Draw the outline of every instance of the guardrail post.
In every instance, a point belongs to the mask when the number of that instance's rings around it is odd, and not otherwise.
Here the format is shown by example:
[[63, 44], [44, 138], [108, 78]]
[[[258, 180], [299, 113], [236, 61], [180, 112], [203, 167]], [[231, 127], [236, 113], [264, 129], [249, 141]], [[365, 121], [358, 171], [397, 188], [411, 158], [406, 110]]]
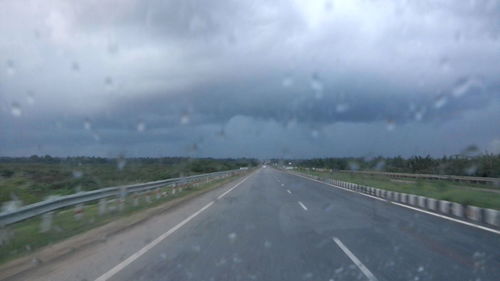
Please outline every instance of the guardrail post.
[[471, 220], [476, 221], [481, 221], [482, 216], [481, 215], [481, 208], [474, 206], [466, 206], [466, 217]]
[[133, 206], [135, 206], [135, 207], [139, 205], [139, 197], [137, 193], [133, 193]]
[[500, 211], [499, 211], [492, 209], [484, 209], [485, 215], [485, 222], [491, 225], [498, 226], [500, 226]]
[[437, 203], [436, 205], [437, 200], [432, 198], [427, 198], [427, 208], [431, 210], [436, 211], [437, 208], [436, 207]]
[[52, 225], [53, 216], [53, 212], [47, 212], [41, 216], [40, 231], [42, 233], [48, 232], [51, 229]]
[[451, 202], [444, 200], [439, 200], [439, 211], [444, 214], [449, 214], [450, 208], [450, 204]]

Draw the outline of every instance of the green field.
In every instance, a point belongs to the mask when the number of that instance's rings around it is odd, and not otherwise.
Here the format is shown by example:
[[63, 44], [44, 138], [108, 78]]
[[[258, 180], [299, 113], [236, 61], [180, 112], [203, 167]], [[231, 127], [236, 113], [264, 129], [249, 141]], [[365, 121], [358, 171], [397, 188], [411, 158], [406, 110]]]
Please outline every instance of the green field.
[[153, 195], [151, 198], [151, 203], [147, 203], [144, 198], [140, 198], [138, 206], [134, 206], [132, 197], [128, 197], [125, 202], [124, 209], [121, 211], [115, 210], [99, 217], [97, 203], [86, 205], [84, 215], [80, 220], [75, 220], [73, 208], [58, 211], [54, 213], [50, 230], [44, 233], [40, 233], [41, 217], [36, 217], [10, 226], [2, 231], [7, 231], [9, 238], [8, 242], [4, 245], [0, 245], [0, 264], [21, 256], [32, 252], [37, 249], [47, 245], [52, 244], [75, 235], [116, 220], [121, 218], [126, 219], [131, 215], [140, 211], [157, 206], [177, 198], [183, 197], [193, 193], [213, 189], [241, 176], [238, 175], [224, 179], [215, 180], [207, 183], [200, 183], [190, 185], [181, 191], [173, 194], [170, 187], [163, 188], [161, 192], [168, 192], [169, 196], [156, 199]]
[[[377, 175], [368, 175], [352, 173], [338, 172], [322, 172], [303, 169], [300, 169], [299, 172], [322, 177], [329, 178], [383, 189], [393, 191], [406, 193], [420, 195], [442, 200], [446, 200], [456, 202], [467, 205], [472, 205], [485, 208], [490, 208], [500, 210], [500, 193], [497, 188], [489, 186], [453, 182], [444, 180], [396, 179], [385, 176]], [[490, 191], [481, 190], [478, 188], [491, 189]]]
[[189, 175], [227, 170], [256, 165], [255, 160], [247, 159], [219, 159], [203, 158], [199, 159], [181, 158], [147, 158], [115, 159], [88, 157], [56, 158], [47, 156], [43, 157], [36, 156], [27, 158], [0, 158], [0, 205], [5, 202], [13, 200], [18, 200], [24, 205], [43, 200], [49, 196], [58, 195], [68, 195], [76, 192], [126, 184], [139, 183]]

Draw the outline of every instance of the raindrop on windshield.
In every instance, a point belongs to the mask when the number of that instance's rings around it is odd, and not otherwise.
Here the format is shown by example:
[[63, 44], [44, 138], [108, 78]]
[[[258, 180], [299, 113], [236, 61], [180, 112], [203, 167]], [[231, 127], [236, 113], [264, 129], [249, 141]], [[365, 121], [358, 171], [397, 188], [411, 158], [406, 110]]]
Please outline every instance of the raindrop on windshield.
[[111, 54], [117, 54], [119, 51], [119, 45], [115, 42], [110, 42], [108, 45], [108, 52]]
[[395, 129], [396, 125], [395, 121], [390, 119], [386, 121], [386, 127], [387, 131], [393, 131]]
[[35, 100], [34, 95], [32, 91], [28, 91], [27, 93], [26, 100], [29, 105], [33, 105], [35, 102]]
[[92, 125], [90, 119], [86, 118], [84, 121], [84, 125], [83, 123], [84, 129], [88, 130], [91, 130], [92, 129]]
[[421, 121], [423, 118], [425, 114], [426, 110], [423, 106], [422, 108], [421, 108], [414, 113], [414, 119], [417, 121]]
[[355, 161], [349, 161], [348, 164], [350, 170], [355, 171], [359, 170], [360, 168], [359, 164]]
[[470, 166], [464, 169], [465, 174], [469, 175], [470, 176], [475, 175], [478, 168], [478, 166], [473, 164], [473, 165]]
[[15, 68], [15, 64], [13, 60], [9, 59], [10, 60], [7, 60], [6, 64], [7, 70], [7, 74], [12, 75], [14, 75], [16, 71]]
[[311, 136], [314, 138], [318, 138], [319, 134], [318, 130], [312, 130], [311, 132]]
[[108, 90], [111, 90], [113, 86], [114, 82], [112, 78], [113, 77], [108, 76], [106, 77], [105, 78], [104, 82]]
[[461, 155], [472, 156], [476, 155], [480, 152], [479, 147], [473, 144], [468, 146], [462, 151]]
[[120, 155], [117, 159], [117, 169], [121, 171], [122, 170], [123, 170], [126, 165], [126, 160], [123, 155]]
[[331, 0], [328, 0], [324, 2], [324, 10], [328, 12], [332, 10], [333, 8], [333, 4]]
[[180, 122], [183, 126], [184, 125], [188, 124], [190, 121], [190, 117], [188, 113], [184, 113], [181, 115]]
[[452, 91], [452, 95], [455, 97], [461, 97], [467, 94], [469, 94], [476, 90], [477, 91], [481, 91], [483, 88], [483, 84], [480, 80], [474, 79], [470, 77], [464, 77], [457, 80]]
[[144, 132], [146, 129], [146, 125], [143, 121], [139, 121], [137, 125], [137, 131], [140, 132]]
[[237, 234], [233, 232], [233, 233], [228, 234], [228, 238], [231, 243], [232, 243], [236, 240], [237, 236]]
[[323, 91], [324, 89], [322, 81], [320, 79], [318, 74], [316, 73], [314, 73], [311, 78], [310, 85], [315, 94], [315, 98], [320, 99], [323, 97]]
[[446, 57], [444, 57], [440, 59], [439, 62], [440, 69], [444, 72], [448, 72], [450, 69], [450, 60]]
[[79, 64], [76, 62], [72, 62], [71, 67], [72, 70], [76, 72], [79, 72], [80, 68]]
[[11, 114], [15, 117], [20, 117], [22, 114], [22, 110], [20, 104], [16, 102], [13, 102], [11, 105]]
[[294, 81], [292, 77], [288, 76], [284, 77], [286, 78], [283, 78], [282, 82], [282, 86], [285, 87], [289, 87], [293, 86]]
[[336, 111], [337, 113], [341, 113], [345, 112], [349, 109], [349, 105], [346, 103], [340, 103], [336, 105]]
[[434, 101], [434, 107], [437, 109], [442, 108], [447, 102], [447, 97], [445, 95], [441, 95], [437, 97]]
[[100, 135], [98, 133], [94, 132], [92, 135], [95, 141], [100, 141], [101, 139]]
[[77, 179], [82, 177], [83, 176], [83, 172], [79, 170], [75, 170], [72, 172], [73, 178]]

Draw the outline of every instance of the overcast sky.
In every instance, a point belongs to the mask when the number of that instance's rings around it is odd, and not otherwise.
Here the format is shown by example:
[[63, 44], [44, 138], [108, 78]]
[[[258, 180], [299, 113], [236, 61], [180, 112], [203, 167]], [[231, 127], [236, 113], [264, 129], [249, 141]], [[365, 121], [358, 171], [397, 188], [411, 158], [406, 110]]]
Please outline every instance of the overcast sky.
[[145, 0], [39, 1], [0, 1], [0, 156], [22, 156], [36, 154], [65, 155], [134, 156], [295, 157], [425, 155], [458, 154], [471, 144], [483, 150], [500, 154], [500, 1], [386, 0], [193, 1], [189, 0], [167, 1]]

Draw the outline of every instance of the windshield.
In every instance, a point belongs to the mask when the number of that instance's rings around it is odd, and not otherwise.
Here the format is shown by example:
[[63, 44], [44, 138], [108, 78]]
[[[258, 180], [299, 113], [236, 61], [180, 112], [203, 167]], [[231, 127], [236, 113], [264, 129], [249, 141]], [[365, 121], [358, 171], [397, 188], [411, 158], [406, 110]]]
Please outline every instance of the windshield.
[[137, 0], [70, 1], [5, 0], [0, 3], [0, 280], [453, 280], [497, 280], [500, 272], [500, 1], [491, 0], [452, 1], [372, 0], [181, 1]]

